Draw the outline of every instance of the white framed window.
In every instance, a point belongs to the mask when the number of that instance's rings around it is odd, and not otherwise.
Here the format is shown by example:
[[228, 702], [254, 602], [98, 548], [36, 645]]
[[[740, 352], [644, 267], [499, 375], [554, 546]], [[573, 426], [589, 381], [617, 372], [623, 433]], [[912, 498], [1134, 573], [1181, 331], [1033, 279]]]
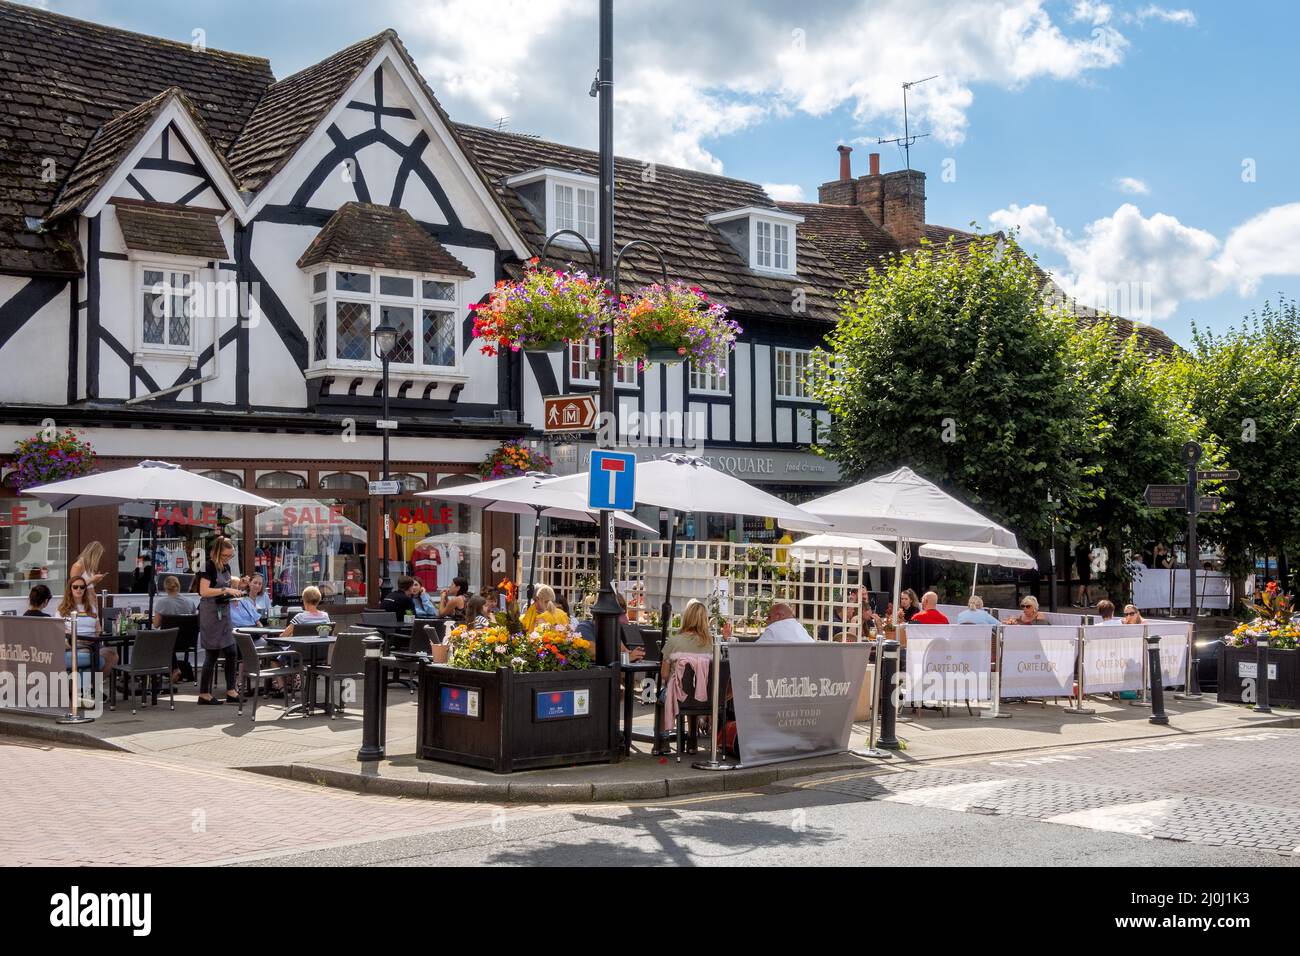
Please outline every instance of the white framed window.
[[755, 221], [755, 252], [754, 263], [757, 268], [780, 272], [791, 272], [790, 257], [790, 225], [761, 219]]
[[693, 393], [724, 395], [730, 395], [729, 380], [724, 370], [713, 368], [709, 366], [698, 369], [694, 363], [689, 363], [689, 390]]
[[[599, 368], [598, 345], [595, 339], [570, 343], [568, 351], [569, 373], [569, 381], [574, 384], [591, 385], [599, 385]], [[637, 369], [635, 361], [617, 362], [615, 369], [615, 384], [619, 386], [637, 386]]]
[[811, 351], [785, 348], [775, 348], [776, 397], [780, 399], [812, 401], [813, 397], [808, 389], [808, 375], [812, 366]]
[[[580, 235], [595, 248], [599, 242], [598, 181], [596, 176], [574, 170], [551, 167], [538, 167], [509, 177], [503, 181], [507, 187], [518, 191], [531, 211], [549, 234], [562, 230], [572, 230]], [[581, 248], [581, 243], [572, 236], [560, 236], [554, 242], [564, 246]]]
[[[747, 206], [706, 215], [705, 222], [717, 227], [725, 238], [740, 255], [746, 259], [752, 270], [786, 276], [797, 275], [797, 226], [804, 221], [803, 217], [774, 208]], [[739, 220], [745, 220], [744, 226], [739, 225]]]
[[459, 371], [461, 350], [460, 311], [460, 283], [454, 278], [339, 266], [333, 266], [311, 273], [311, 362], [313, 366], [371, 368], [382, 364], [374, 354], [373, 330], [385, 321], [398, 329], [398, 340], [390, 363], [397, 368], [418, 371]]
[[580, 185], [555, 182], [553, 186], [552, 194], [554, 198], [554, 230], [569, 229], [576, 231], [594, 245], [598, 239], [596, 224], [596, 189]]
[[196, 275], [194, 271], [163, 264], [139, 263], [137, 267], [137, 282], [139, 310], [137, 326], [140, 351], [191, 354], [195, 351], [196, 287]]

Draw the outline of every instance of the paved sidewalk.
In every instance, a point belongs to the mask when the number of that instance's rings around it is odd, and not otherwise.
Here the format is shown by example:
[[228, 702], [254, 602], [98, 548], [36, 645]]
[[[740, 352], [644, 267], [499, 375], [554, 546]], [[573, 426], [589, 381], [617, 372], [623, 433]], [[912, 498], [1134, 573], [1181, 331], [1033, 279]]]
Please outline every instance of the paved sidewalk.
[[[358, 709], [341, 718], [284, 716], [278, 706], [262, 706], [255, 722], [236, 715], [234, 706], [199, 708], [192, 695], [178, 698], [176, 710], [146, 708], [133, 716], [123, 707], [88, 724], [65, 728], [48, 718], [0, 712], [0, 733], [37, 737], [134, 753], [194, 767], [253, 770], [261, 774], [373, 793], [443, 800], [551, 802], [652, 799], [687, 794], [751, 788], [814, 773], [870, 767], [880, 763], [848, 754], [725, 772], [695, 770], [689, 760], [661, 759], [642, 752], [616, 764], [551, 769], [504, 775], [414, 758], [416, 698], [398, 687], [390, 690], [386, 761], [363, 765], [355, 759], [361, 742], [362, 719]], [[1148, 708], [1106, 698], [1089, 699], [1094, 716], [1074, 716], [1062, 705], [1014, 704], [1003, 709], [1011, 718], [991, 719], [967, 715], [964, 707], [951, 708], [947, 717], [933, 711], [905, 712], [897, 731], [906, 748], [895, 755], [894, 764], [909, 764], [1104, 742], [1173, 739], [1208, 732], [1270, 726], [1300, 726], [1300, 714], [1279, 711], [1271, 716], [1257, 715], [1242, 706], [1219, 704], [1208, 696], [1198, 703], [1168, 699], [1169, 726], [1148, 724]], [[637, 727], [650, 728], [652, 709], [638, 704]], [[865, 746], [867, 726], [855, 725], [853, 747]]]

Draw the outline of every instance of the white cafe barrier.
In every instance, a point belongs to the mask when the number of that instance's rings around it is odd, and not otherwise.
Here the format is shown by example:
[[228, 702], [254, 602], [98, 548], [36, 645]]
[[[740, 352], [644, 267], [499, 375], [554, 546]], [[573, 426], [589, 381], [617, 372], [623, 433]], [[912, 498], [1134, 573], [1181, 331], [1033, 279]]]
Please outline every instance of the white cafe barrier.
[[1084, 650], [1083, 657], [1083, 683], [1082, 690], [1085, 695], [1143, 689], [1144, 661], [1145, 656], [1144, 629], [1142, 625], [1099, 626], [1083, 627]]
[[[1133, 604], [1142, 609], [1167, 608], [1190, 608], [1190, 593], [1188, 571], [1183, 569], [1176, 570], [1138, 567], [1134, 569], [1133, 588]], [[1198, 570], [1196, 575], [1198, 608], [1229, 609], [1231, 605], [1231, 577], [1223, 572]], [[1173, 590], [1171, 595], [1171, 577]]]
[[1002, 699], [1068, 697], [1072, 694], [1078, 641], [1078, 627], [1040, 625], [1015, 625], [1002, 628], [1002, 653], [1000, 673], [1000, 695]]
[[986, 625], [912, 625], [907, 626], [905, 682], [901, 699], [906, 703], [931, 703], [991, 700], [991, 656], [993, 627]]
[[1186, 685], [1188, 666], [1188, 651], [1190, 623], [1181, 621], [1148, 621], [1147, 634], [1160, 636], [1159, 646], [1161, 666], [1161, 686], [1180, 688]]

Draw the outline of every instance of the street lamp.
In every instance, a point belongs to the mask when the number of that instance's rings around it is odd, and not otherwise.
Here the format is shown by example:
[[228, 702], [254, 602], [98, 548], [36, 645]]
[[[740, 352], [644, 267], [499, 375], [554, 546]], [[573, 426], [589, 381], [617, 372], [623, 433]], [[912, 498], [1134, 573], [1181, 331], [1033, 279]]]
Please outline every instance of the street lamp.
[[[399, 332], [397, 328], [389, 324], [386, 317], [381, 317], [381, 324], [373, 330], [374, 352], [382, 363], [382, 419], [377, 423], [382, 433], [382, 478], [385, 483], [389, 480], [389, 431], [397, 424], [389, 419], [389, 368], [392, 355], [396, 348]], [[381, 499], [382, 517], [381, 571], [378, 583], [380, 600], [389, 590], [388, 580], [390, 524], [388, 496], [385, 492]]]

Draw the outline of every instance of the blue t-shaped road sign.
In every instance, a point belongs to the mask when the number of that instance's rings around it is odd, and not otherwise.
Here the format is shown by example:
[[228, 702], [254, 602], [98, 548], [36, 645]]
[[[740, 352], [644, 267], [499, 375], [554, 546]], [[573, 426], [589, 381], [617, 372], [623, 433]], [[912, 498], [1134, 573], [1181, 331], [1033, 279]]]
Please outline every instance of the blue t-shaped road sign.
[[635, 507], [635, 471], [636, 459], [634, 453], [593, 450], [590, 454], [589, 477], [589, 508], [593, 510], [615, 510], [632, 511]]

